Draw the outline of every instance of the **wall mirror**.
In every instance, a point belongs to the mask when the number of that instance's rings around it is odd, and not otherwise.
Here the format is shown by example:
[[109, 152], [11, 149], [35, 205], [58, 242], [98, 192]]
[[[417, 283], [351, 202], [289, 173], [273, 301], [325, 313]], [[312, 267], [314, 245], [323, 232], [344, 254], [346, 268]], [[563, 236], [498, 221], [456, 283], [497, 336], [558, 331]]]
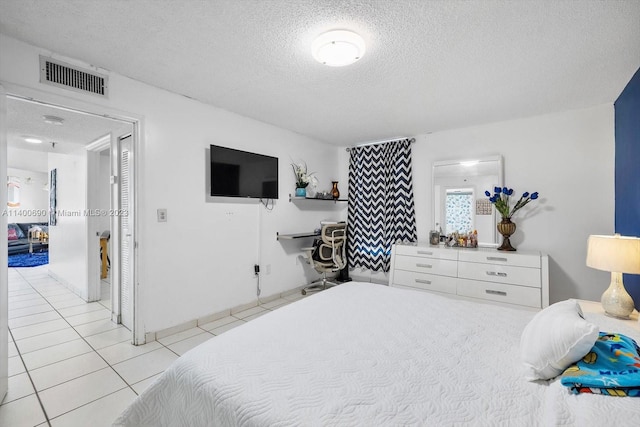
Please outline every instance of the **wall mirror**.
[[478, 234], [478, 246], [497, 247], [499, 236], [496, 229], [497, 219], [495, 209], [484, 193], [487, 189], [492, 193], [495, 186], [503, 187], [503, 165], [502, 156], [498, 155], [483, 158], [443, 161], [433, 162], [433, 190], [434, 222], [435, 230], [439, 230], [444, 235], [448, 235], [453, 232], [468, 233], [477, 230]]

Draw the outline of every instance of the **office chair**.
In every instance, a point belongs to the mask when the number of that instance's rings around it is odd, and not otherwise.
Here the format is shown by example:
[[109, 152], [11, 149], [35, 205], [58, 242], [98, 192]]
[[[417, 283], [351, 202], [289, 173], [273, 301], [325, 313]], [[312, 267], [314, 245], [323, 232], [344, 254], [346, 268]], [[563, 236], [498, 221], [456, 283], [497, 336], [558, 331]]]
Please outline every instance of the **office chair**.
[[315, 270], [323, 275], [322, 279], [312, 283], [301, 291], [302, 295], [306, 295], [310, 291], [317, 291], [326, 289], [329, 286], [334, 286], [338, 284], [327, 280], [327, 273], [334, 272], [338, 272], [346, 266], [346, 223], [322, 224], [320, 236], [315, 242], [313, 247], [303, 248], [307, 257], [307, 261]]

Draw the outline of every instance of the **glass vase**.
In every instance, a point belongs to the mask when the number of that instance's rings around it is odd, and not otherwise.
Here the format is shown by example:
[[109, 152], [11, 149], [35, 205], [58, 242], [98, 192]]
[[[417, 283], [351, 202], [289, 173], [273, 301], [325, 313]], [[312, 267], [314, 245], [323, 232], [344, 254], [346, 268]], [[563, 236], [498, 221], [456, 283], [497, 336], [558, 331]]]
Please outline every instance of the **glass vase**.
[[306, 188], [301, 187], [297, 187], [295, 191], [295, 196], [298, 197], [306, 197]]

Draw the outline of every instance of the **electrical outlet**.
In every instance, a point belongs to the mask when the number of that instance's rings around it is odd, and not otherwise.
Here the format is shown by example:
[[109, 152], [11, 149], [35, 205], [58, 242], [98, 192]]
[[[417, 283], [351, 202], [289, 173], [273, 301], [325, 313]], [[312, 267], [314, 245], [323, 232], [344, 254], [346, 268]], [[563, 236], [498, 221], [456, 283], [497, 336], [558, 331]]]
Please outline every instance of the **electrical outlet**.
[[157, 209], [157, 221], [160, 222], [167, 222], [167, 209], [162, 208], [164, 209]]
[[266, 274], [269, 275], [271, 274], [271, 264], [267, 264], [266, 267]]

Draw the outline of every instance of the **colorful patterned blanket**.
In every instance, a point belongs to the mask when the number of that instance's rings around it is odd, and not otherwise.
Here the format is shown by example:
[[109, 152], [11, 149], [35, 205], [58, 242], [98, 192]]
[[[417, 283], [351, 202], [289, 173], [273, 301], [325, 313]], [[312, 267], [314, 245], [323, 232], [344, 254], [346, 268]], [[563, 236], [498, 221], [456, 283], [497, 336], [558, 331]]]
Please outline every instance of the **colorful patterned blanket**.
[[599, 337], [592, 349], [586, 356], [565, 370], [561, 377], [561, 383], [570, 388], [571, 393], [590, 393], [617, 396], [629, 396], [640, 397], [640, 349], [635, 341], [631, 338], [621, 334], [600, 332]]

